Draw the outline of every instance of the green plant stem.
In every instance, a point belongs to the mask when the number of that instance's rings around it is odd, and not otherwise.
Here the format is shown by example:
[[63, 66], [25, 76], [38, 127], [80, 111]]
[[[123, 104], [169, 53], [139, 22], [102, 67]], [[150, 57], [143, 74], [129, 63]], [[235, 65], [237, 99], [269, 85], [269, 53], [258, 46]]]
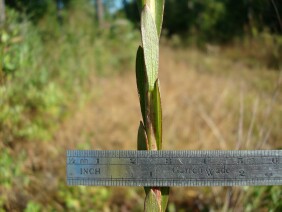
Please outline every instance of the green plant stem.
[[[137, 0], [141, 17], [141, 25], [142, 45], [138, 49], [136, 59], [136, 78], [141, 110], [143, 122], [141, 120], [140, 123], [138, 133], [137, 144], [138, 150], [162, 150], [162, 112], [160, 90], [160, 83], [158, 77], [159, 51], [159, 39], [161, 31], [163, 12], [164, 4], [164, 0]], [[157, 211], [165, 211], [167, 205], [169, 190], [167, 187], [145, 187], [146, 198], [144, 204], [144, 210], [152, 212]]]

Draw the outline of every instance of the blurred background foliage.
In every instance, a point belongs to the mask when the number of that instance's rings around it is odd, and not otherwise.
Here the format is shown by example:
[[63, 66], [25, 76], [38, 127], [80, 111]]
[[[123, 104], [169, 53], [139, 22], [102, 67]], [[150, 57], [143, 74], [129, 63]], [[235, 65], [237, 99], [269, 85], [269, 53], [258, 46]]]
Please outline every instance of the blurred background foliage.
[[[169, 36], [177, 34], [187, 39], [196, 39], [200, 42], [231, 42], [234, 38], [248, 35], [253, 36], [260, 32], [265, 31], [275, 34], [281, 34], [281, 22], [279, 12], [282, 6], [281, 1], [274, 1], [256, 0], [258, 1], [246, 0], [231, 1], [225, 0], [167, 0], [165, 3], [166, 12], [164, 16], [164, 24], [165, 34]], [[133, 21], [136, 25], [139, 21], [138, 13], [136, 13], [136, 2], [132, 1], [123, 1], [125, 6], [125, 10], [122, 10], [121, 13], [125, 12], [127, 18]]]
[[[68, 210], [79, 211], [124, 210], [128, 209], [138, 211], [142, 210], [142, 190], [114, 190], [104, 188], [66, 187], [64, 179], [64, 164], [56, 165], [44, 162], [49, 157], [64, 161], [64, 147], [56, 145], [56, 134], [65, 120], [72, 120], [74, 111], [82, 110], [88, 102], [100, 95], [97, 79], [111, 79], [116, 76], [123, 76], [134, 68], [135, 54], [140, 38], [138, 29], [140, 25], [136, 2], [128, 0], [5, 0], [0, 0], [0, 174], [0, 211], [59, 211]], [[280, 76], [282, 61], [282, 0], [240, 0], [236, 1], [220, 0], [166, 0], [164, 22], [164, 28], [161, 39], [162, 46], [167, 47], [178, 54], [167, 53], [177, 63], [188, 55], [187, 62], [196, 55], [196, 60], [189, 62], [194, 66], [220, 78], [223, 72], [230, 73], [225, 68], [232, 65], [218, 65], [221, 58], [226, 58], [233, 63], [240, 61], [252, 71], [250, 75], [237, 72], [245, 76], [258, 91], [262, 90], [269, 95], [275, 89], [275, 96], [281, 90], [273, 81], [264, 79], [276, 79]], [[253, 211], [262, 207], [277, 211], [282, 210], [281, 199], [281, 187], [259, 187], [252, 189], [245, 188], [238, 193], [244, 193], [244, 199], [239, 203], [249, 211]], [[272, 115], [275, 126], [270, 137], [277, 142], [281, 137], [281, 115]], [[189, 201], [185, 202], [172, 198], [168, 211], [182, 210], [187, 211]], [[211, 199], [198, 204], [197, 210], [212, 208], [216, 209], [230, 205], [212, 203]], [[84, 133], [85, 142], [77, 146], [81, 149], [92, 147], [88, 138], [92, 136]], [[276, 112], [281, 114], [281, 104], [273, 106]], [[252, 100], [247, 106], [250, 115], [253, 111]], [[234, 104], [233, 96], [228, 99], [230, 105]], [[197, 59], [202, 60], [201, 64], [197, 64]], [[190, 52], [184, 53], [188, 49], [194, 49]], [[33, 161], [31, 156], [40, 161]], [[252, 122], [251, 114], [248, 122]], [[221, 55], [216, 59], [219, 51]]]

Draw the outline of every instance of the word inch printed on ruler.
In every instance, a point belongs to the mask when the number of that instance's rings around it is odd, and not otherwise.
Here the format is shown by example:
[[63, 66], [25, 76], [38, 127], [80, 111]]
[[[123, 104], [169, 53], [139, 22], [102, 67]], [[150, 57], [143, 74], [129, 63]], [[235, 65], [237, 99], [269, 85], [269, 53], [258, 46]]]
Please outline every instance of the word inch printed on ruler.
[[204, 151], [127, 151], [119, 150], [107, 151], [85, 150], [67, 150], [67, 181], [68, 185], [118, 186], [154, 186], [158, 187], [167, 186], [234, 186], [257, 185], [282, 185], [282, 150], [259, 150], [249, 151], [245, 150], [239, 151], [220, 151], [218, 150]]

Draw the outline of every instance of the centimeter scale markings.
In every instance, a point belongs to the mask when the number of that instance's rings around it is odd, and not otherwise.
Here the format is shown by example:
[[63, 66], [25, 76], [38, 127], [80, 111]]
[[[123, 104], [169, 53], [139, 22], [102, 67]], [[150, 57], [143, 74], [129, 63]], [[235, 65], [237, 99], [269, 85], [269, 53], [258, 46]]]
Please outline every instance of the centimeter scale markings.
[[67, 150], [67, 181], [68, 185], [118, 186], [153, 186], [157, 187], [168, 186], [234, 186], [257, 185], [282, 185], [282, 150], [257, 150], [249, 151], [245, 150], [229, 151], [212, 150], [204, 151], [156, 151], [114, 150], [110, 151], [88, 150]]

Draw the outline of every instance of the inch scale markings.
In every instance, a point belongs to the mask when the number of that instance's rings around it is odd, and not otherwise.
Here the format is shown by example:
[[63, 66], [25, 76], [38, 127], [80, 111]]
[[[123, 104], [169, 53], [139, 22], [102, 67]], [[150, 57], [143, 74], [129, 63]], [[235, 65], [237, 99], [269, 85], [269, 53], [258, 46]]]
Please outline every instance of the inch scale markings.
[[67, 150], [67, 181], [68, 185], [119, 186], [153, 186], [157, 187], [168, 186], [234, 186], [257, 185], [282, 185], [282, 150], [259, 150], [249, 151], [245, 150], [231, 151], [210, 150], [204, 151], [147, 151], [125, 150], [99, 151], [101, 150]]

